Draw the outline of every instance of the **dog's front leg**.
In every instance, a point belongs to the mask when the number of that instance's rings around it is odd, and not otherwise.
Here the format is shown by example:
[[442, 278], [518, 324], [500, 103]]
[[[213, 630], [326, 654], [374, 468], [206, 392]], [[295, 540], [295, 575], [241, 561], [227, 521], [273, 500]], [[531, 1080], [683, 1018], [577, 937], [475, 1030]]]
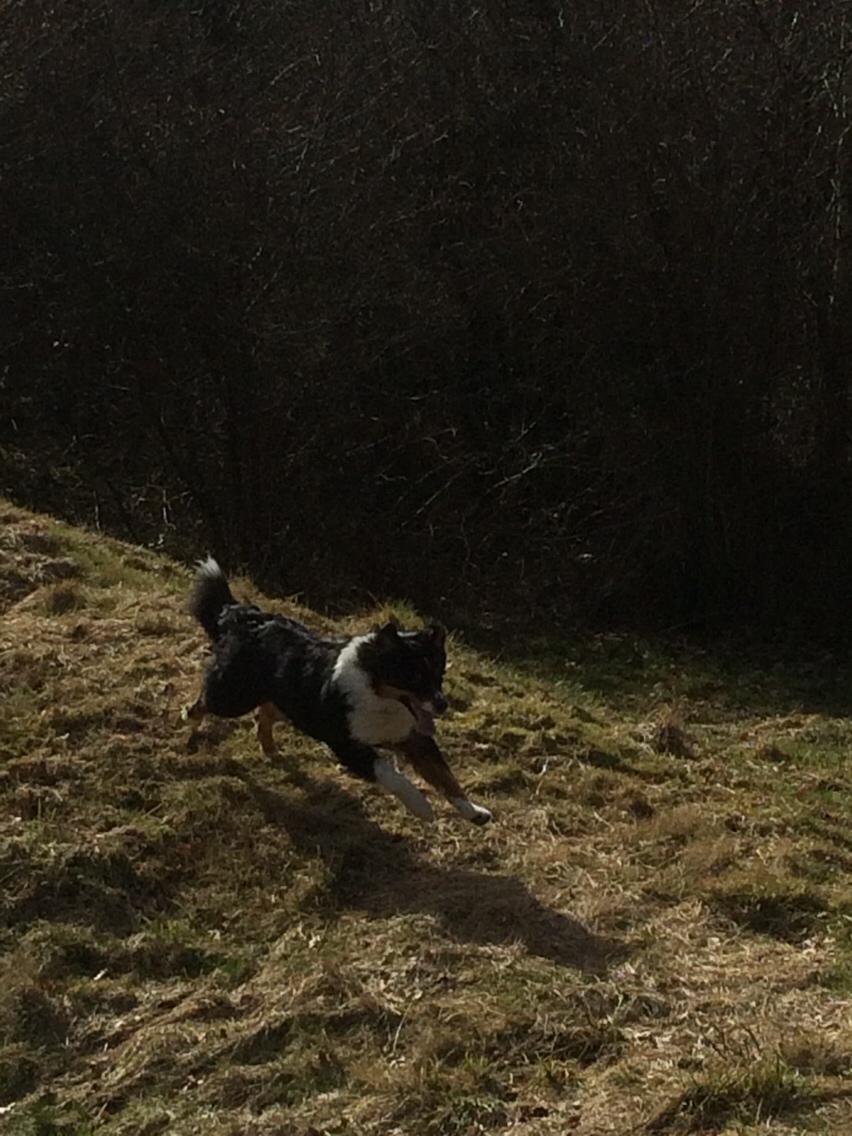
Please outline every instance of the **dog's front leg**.
[[333, 752], [348, 771], [366, 780], [378, 783], [385, 790], [398, 798], [410, 812], [422, 819], [433, 820], [433, 811], [426, 796], [403, 774], [396, 768], [392, 760], [380, 754], [370, 746], [351, 740], [345, 740], [331, 746]]
[[407, 739], [396, 747], [410, 762], [416, 771], [431, 785], [435, 787], [464, 818], [478, 825], [488, 824], [493, 818], [491, 812], [483, 807], [471, 802], [455, 777], [437, 745], [431, 736], [414, 731]]

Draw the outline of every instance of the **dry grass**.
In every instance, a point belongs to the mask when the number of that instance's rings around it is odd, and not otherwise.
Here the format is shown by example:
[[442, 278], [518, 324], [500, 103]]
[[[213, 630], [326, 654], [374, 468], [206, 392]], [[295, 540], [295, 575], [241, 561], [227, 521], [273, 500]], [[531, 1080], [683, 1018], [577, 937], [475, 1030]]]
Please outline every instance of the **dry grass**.
[[456, 642], [448, 685], [453, 711], [441, 734], [455, 768], [498, 818], [483, 832], [442, 811], [433, 828], [411, 820], [388, 798], [343, 777], [313, 744], [280, 730], [292, 766], [262, 760], [247, 722], [210, 724], [190, 753], [178, 709], [194, 695], [204, 645], [182, 610], [186, 571], [148, 553], [0, 504], [0, 794], [0, 1131], [25, 1136], [105, 1134], [405, 1134], [703, 1132], [844, 1134], [852, 1128], [849, 1096], [852, 909], [848, 752], [852, 731], [830, 670], [767, 673], [617, 639], [570, 645], [536, 644], [514, 663], [499, 663]]

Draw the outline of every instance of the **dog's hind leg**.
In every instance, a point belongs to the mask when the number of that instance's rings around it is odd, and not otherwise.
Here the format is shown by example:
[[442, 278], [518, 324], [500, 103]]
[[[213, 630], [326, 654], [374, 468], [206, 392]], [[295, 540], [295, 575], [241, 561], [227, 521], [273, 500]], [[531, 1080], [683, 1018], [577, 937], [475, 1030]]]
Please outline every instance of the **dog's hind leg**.
[[414, 731], [408, 738], [397, 747], [427, 783], [435, 787], [464, 818], [478, 825], [488, 824], [493, 818], [490, 811], [470, 801], [455, 777], [437, 745], [431, 737]]
[[263, 754], [268, 758], [273, 759], [279, 757], [279, 752], [273, 737], [273, 726], [276, 721], [282, 720], [282, 716], [275, 706], [268, 701], [258, 706], [255, 713], [256, 727], [256, 732]]
[[207, 712], [203, 700], [203, 696], [200, 696], [194, 703], [184, 706], [181, 712], [181, 717], [183, 721], [192, 721], [200, 724]]
[[192, 729], [188, 738], [186, 747], [188, 752], [193, 753], [198, 749], [201, 724], [207, 712], [202, 694], [194, 703], [184, 706], [181, 712], [181, 721], [192, 723]]

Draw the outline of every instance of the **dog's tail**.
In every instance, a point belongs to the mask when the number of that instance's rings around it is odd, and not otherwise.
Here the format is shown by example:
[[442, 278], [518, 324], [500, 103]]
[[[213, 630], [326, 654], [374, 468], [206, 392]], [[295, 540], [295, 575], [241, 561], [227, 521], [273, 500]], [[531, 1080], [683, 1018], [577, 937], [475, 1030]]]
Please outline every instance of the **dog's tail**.
[[215, 559], [209, 556], [206, 560], [198, 562], [196, 577], [187, 606], [189, 612], [201, 625], [211, 640], [215, 641], [219, 635], [218, 621], [224, 607], [238, 603], [231, 591], [224, 573]]

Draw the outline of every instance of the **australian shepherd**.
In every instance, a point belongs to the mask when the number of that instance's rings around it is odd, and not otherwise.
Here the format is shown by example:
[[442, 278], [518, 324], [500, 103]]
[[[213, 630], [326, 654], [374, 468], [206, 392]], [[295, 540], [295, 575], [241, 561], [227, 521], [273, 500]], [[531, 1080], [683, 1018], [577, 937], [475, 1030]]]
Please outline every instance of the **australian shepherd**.
[[378, 752], [385, 749], [405, 759], [427, 783], [439, 791], [464, 818], [482, 826], [492, 820], [490, 811], [470, 801], [457, 781], [435, 741], [435, 717], [448, 708], [441, 688], [446, 664], [445, 630], [435, 623], [416, 631], [403, 630], [393, 621], [364, 634], [348, 637], [322, 637], [292, 619], [237, 602], [219, 565], [211, 557], [199, 565], [188, 606], [212, 642], [212, 655], [205, 668], [200, 696], [184, 715], [198, 723], [207, 713], [231, 719], [255, 710], [257, 735], [264, 754], [272, 758], [277, 754], [272, 731], [274, 722], [285, 719], [302, 732], [326, 744], [349, 773], [377, 784], [398, 798], [410, 812], [426, 821], [434, 816], [427, 797], [397, 767], [393, 757]]

